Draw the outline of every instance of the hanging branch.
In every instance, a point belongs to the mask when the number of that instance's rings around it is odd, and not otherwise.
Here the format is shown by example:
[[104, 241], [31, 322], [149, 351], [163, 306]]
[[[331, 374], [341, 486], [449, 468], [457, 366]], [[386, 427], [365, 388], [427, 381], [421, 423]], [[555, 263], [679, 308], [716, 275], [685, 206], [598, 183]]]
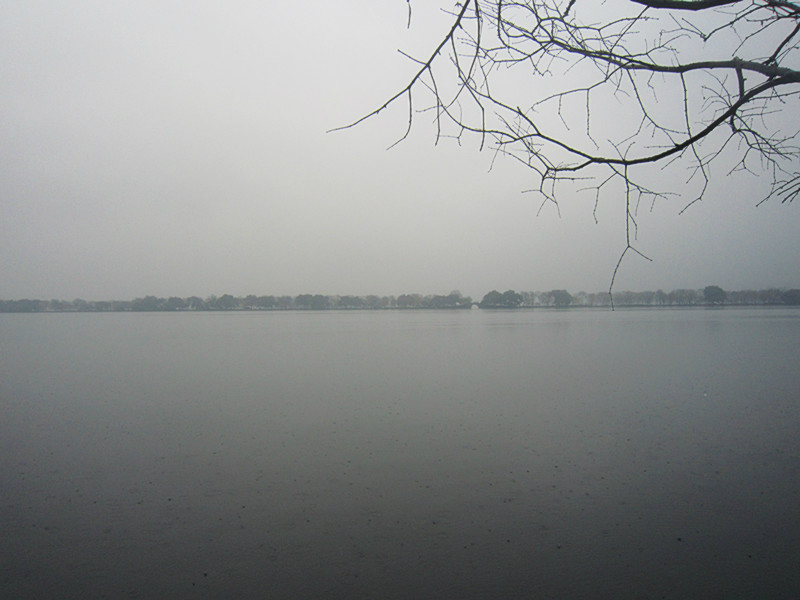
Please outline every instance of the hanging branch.
[[[661, 199], [690, 188], [696, 174], [701, 181], [685, 207], [703, 199], [711, 179], [713, 164], [734, 161], [735, 169], [771, 178], [769, 194], [787, 204], [800, 195], [798, 132], [800, 125], [800, 4], [783, 0], [623, 0], [600, 7], [588, 0], [466, 0], [456, 5], [451, 27], [406, 85], [380, 107], [336, 131], [356, 126], [403, 98], [408, 102], [408, 124], [401, 141], [410, 134], [418, 98], [433, 96], [423, 107], [436, 110], [437, 140], [447, 122], [456, 129], [456, 137], [472, 133], [493, 144], [496, 151], [521, 161], [539, 177], [535, 191], [557, 206], [560, 187], [580, 179], [595, 181], [595, 211], [602, 195], [612, 195], [611, 181], [625, 185], [626, 245], [613, 272], [611, 288], [626, 254], [642, 254], [632, 246], [630, 201], [632, 193]], [[688, 169], [689, 179], [662, 191], [648, 183], [647, 165]], [[584, 98], [583, 106], [576, 108], [571, 98]]]

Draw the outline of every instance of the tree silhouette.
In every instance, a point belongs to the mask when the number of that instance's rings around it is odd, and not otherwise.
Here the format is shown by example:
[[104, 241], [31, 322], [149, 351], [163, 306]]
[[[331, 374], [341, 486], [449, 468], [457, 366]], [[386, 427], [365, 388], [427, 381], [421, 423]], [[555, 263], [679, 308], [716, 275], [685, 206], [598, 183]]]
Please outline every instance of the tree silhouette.
[[704, 287], [703, 296], [706, 303], [713, 304], [721, 304], [725, 302], [727, 298], [727, 294], [721, 287], [714, 285]]
[[552, 290], [548, 295], [551, 302], [557, 307], [561, 308], [569, 306], [572, 302], [573, 298], [571, 294], [565, 290]]
[[[800, 194], [799, 148], [796, 143], [800, 86], [800, 3], [781, 0], [576, 0], [462, 0], [451, 10], [452, 24], [429, 55], [417, 61], [419, 68], [400, 90], [379, 107], [344, 128], [363, 122], [398, 102], [408, 102], [408, 136], [417, 110], [432, 113], [438, 137], [477, 135], [481, 144], [518, 160], [538, 174], [535, 191], [545, 203], [558, 204], [559, 189], [570, 181], [595, 191], [595, 209], [605, 196], [625, 198], [626, 245], [612, 275], [611, 288], [621, 261], [630, 250], [647, 258], [632, 246], [636, 238], [636, 208], [642, 200], [653, 201], [683, 192], [685, 208], [703, 198], [710, 182], [712, 163], [719, 163], [727, 171], [746, 171], [760, 177], [768, 174], [769, 196], [789, 203]], [[667, 184], [661, 168], [684, 169]], [[416, 92], [428, 97], [420, 104]]]

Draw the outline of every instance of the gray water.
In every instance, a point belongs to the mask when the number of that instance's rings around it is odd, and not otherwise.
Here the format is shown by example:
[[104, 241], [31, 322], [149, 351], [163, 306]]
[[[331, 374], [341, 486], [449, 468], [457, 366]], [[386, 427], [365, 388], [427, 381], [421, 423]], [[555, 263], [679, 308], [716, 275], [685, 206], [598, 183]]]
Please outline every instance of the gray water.
[[0, 315], [0, 598], [800, 598], [800, 310], [726, 310], [348, 312]]

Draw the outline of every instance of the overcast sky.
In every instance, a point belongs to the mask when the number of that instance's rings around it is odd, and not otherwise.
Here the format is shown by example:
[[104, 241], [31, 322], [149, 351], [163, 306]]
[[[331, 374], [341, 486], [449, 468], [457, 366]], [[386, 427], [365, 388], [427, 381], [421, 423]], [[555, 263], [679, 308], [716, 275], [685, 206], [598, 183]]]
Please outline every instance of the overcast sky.
[[[597, 225], [592, 216], [593, 194], [561, 198], [561, 215], [548, 206], [537, 216], [540, 201], [523, 191], [535, 184], [532, 173], [510, 159], [493, 162], [491, 152], [478, 152], [476, 141], [434, 143], [435, 128], [421, 115], [408, 141], [386, 151], [405, 129], [405, 106], [344, 132], [325, 133], [372, 110], [403, 86], [415, 66], [396, 51], [398, 47], [422, 57], [448, 28], [448, 19], [422, 3], [415, 5], [413, 27], [406, 30], [407, 6], [403, 0], [312, 0], [304, 2], [110, 1], [43, 2], [0, 2], [0, 298], [127, 299], [143, 295], [356, 294], [447, 293], [455, 289], [478, 298], [491, 289], [597, 291], [606, 289], [624, 241], [624, 205], [611, 197], [600, 204]], [[714, 283], [728, 289], [800, 287], [800, 205], [756, 204], [764, 190], [756, 182], [732, 177], [679, 217], [685, 198], [640, 208], [639, 248], [653, 259], [651, 263], [632, 257], [622, 266], [616, 289], [697, 288]]]

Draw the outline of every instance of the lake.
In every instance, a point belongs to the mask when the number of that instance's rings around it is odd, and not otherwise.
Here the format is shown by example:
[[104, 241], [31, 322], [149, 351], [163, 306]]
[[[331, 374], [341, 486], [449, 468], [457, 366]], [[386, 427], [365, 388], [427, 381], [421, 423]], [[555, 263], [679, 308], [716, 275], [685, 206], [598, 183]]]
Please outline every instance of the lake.
[[626, 598], [784, 599], [800, 598], [800, 309], [738, 309], [588, 310], [0, 314], [0, 595], [4, 598]]

